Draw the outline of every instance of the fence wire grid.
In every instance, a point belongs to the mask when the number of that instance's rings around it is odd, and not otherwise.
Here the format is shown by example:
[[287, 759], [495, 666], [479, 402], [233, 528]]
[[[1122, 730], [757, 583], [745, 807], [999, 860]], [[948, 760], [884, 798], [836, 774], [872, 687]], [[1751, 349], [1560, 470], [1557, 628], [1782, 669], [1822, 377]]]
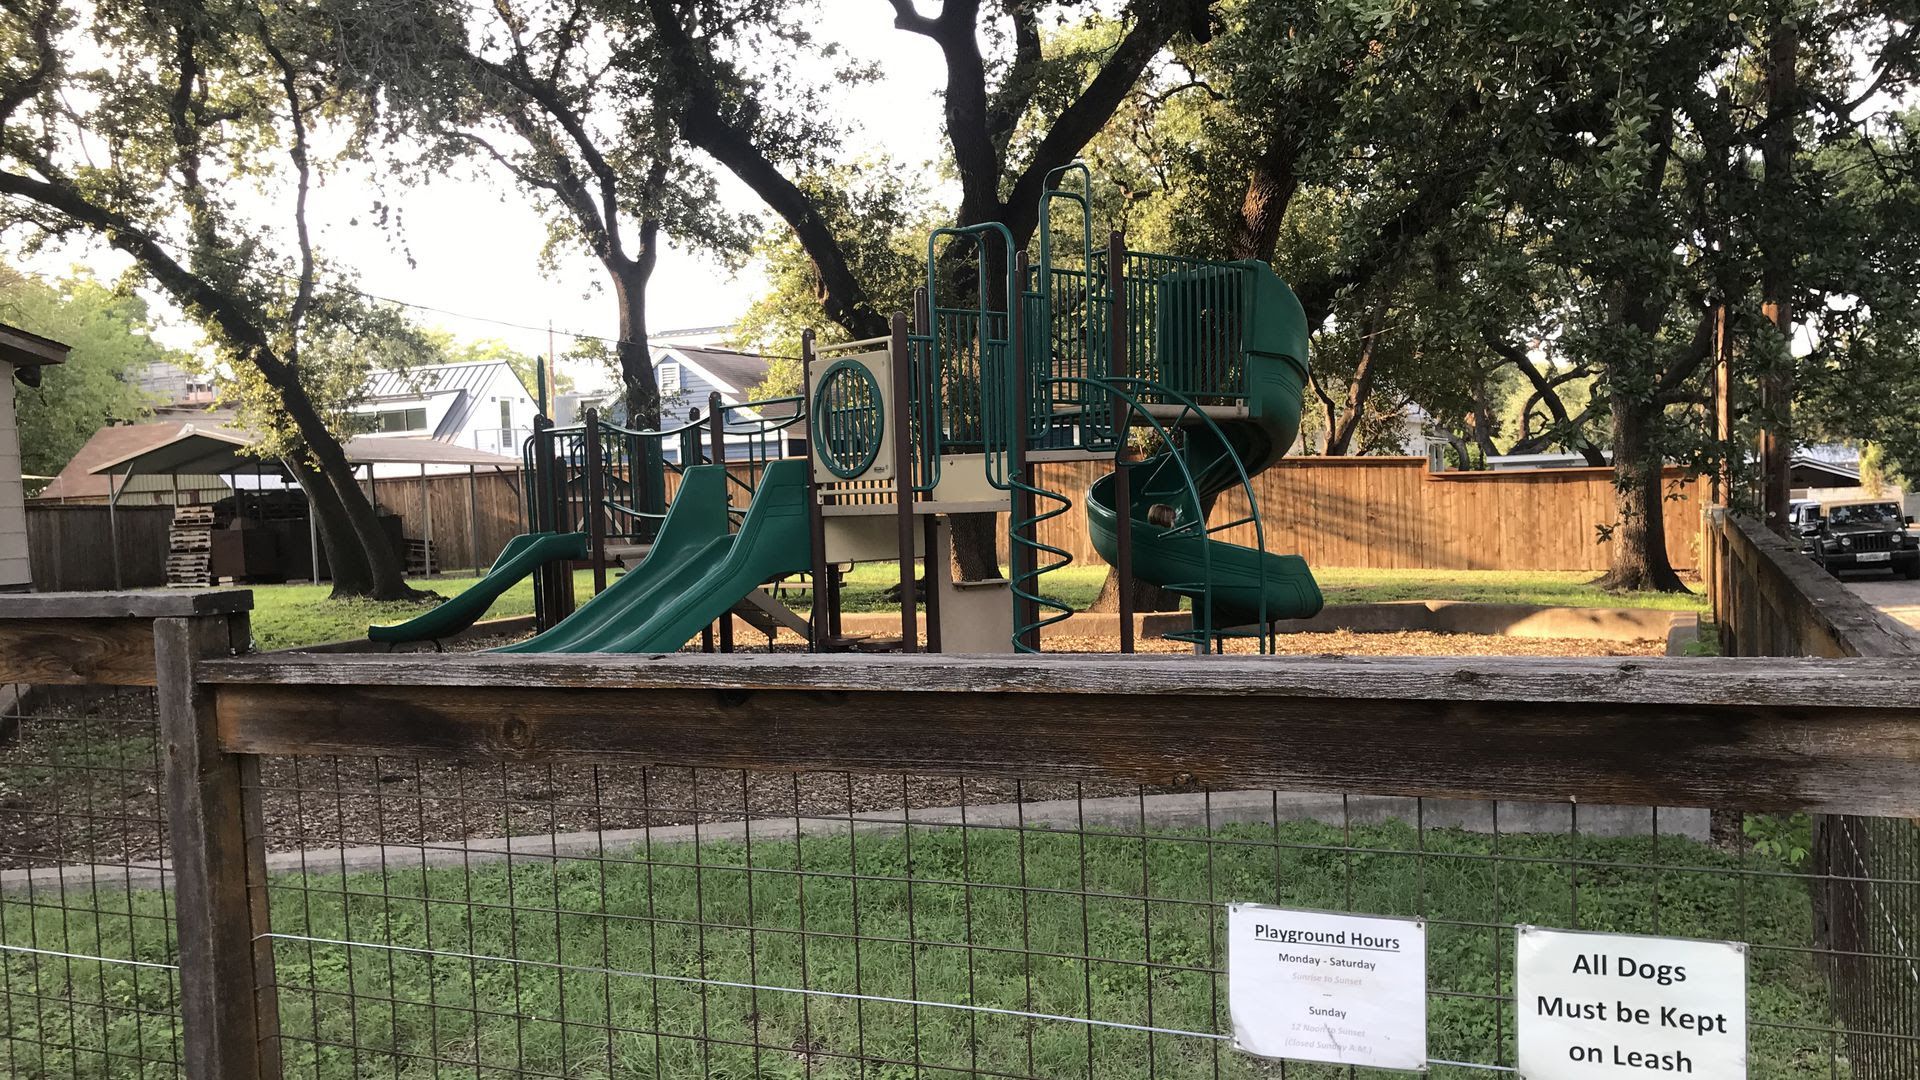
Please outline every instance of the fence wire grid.
[[[267, 873], [250, 887], [267, 902], [277, 1004], [262, 1040], [285, 1077], [994, 1077], [1017, 1078], [1351, 1077], [1396, 1074], [1250, 1058], [1231, 1047], [1223, 906], [1236, 902], [1424, 918], [1428, 932], [1430, 1073], [1497, 1077], [1515, 1068], [1514, 934], [1517, 924], [1748, 941], [1751, 1077], [1920, 1077], [1920, 884], [1911, 821], [1742, 815], [1683, 809], [1318, 795], [1020, 777], [719, 770], [684, 766], [507, 765], [402, 758], [265, 757], [247, 772]], [[8, 717], [0, 748], [0, 990], [7, 1076], [142, 1077], [181, 1075], [177, 964], [165, 862], [164, 776], [147, 693], [127, 692]]]
[[164, 771], [151, 691], [78, 692], [28, 690], [0, 715], [0, 1028], [0, 1067], [11, 1077], [166, 1077], [182, 1073], [177, 938], [169, 898]]

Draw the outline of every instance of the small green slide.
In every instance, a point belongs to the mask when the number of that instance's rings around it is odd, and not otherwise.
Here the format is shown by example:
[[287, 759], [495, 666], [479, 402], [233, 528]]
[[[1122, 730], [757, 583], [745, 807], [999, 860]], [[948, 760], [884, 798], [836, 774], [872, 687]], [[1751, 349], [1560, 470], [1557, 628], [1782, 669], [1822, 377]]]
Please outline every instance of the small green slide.
[[738, 532], [729, 532], [725, 466], [705, 465], [685, 469], [680, 487], [653, 546], [642, 563], [546, 633], [495, 651], [550, 653], [612, 652], [624, 653], [676, 651], [703, 628], [721, 618], [754, 589], [776, 577], [810, 570], [812, 548], [807, 516], [807, 460], [791, 459], [769, 463]]
[[520, 534], [508, 541], [485, 576], [465, 590], [422, 614], [399, 624], [369, 626], [368, 639], [377, 642], [398, 643], [445, 638], [471, 627], [501, 594], [545, 563], [556, 560], [583, 559], [588, 555], [588, 539], [582, 532]]
[[[1250, 478], [1283, 457], [1299, 431], [1306, 377], [1307, 329], [1300, 302], [1265, 263], [1244, 262], [1243, 301], [1249, 313], [1244, 342], [1249, 418], [1218, 420], [1214, 427], [1187, 427], [1184, 447], [1162, 453], [1132, 467], [1129, 514], [1132, 523], [1134, 576], [1170, 590], [1196, 598], [1210, 580], [1214, 629], [1314, 616], [1323, 608], [1323, 597], [1304, 560], [1296, 555], [1274, 554], [1206, 538], [1200, 504], [1240, 482], [1236, 459]], [[1111, 564], [1117, 557], [1117, 510], [1112, 474], [1094, 481], [1086, 500], [1090, 537], [1096, 550]], [[1172, 527], [1151, 523], [1149, 511], [1157, 503], [1175, 510]]]

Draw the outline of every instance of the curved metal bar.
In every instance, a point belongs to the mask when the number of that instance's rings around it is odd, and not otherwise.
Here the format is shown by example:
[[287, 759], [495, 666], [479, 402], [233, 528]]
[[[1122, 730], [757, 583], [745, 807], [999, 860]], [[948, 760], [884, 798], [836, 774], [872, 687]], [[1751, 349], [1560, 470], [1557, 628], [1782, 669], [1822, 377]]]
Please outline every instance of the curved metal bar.
[[[1153, 392], [1173, 399], [1182, 409], [1176, 428], [1189, 415], [1196, 417], [1228, 451], [1233, 461], [1240, 485], [1249, 501], [1250, 518], [1255, 530], [1255, 549], [1266, 554], [1264, 524], [1259, 518], [1257, 498], [1251, 484], [1251, 476], [1216, 422], [1188, 395], [1142, 378], [1115, 375], [1104, 379], [1070, 379], [1050, 380], [1082, 383], [1109, 393], [1122, 400], [1152, 428], [1169, 451], [1194, 499], [1196, 510], [1200, 507], [1201, 496], [1191, 469], [1173, 441], [1167, 427], [1142, 408], [1141, 392]], [[1213, 627], [1211, 587], [1212, 573], [1210, 544], [1212, 534], [1245, 522], [1235, 522], [1215, 527], [1196, 521], [1205, 544], [1201, 548], [1204, 582], [1199, 584], [1205, 592], [1205, 617], [1196, 628], [1210, 640], [1218, 637]], [[1259, 564], [1259, 607], [1261, 652], [1271, 652], [1273, 641], [1265, 594], [1266, 568], [1262, 560]], [[1125, 440], [1120, 438], [1115, 457], [1124, 449]], [[1116, 507], [1116, 512], [1130, 512], [1130, 508]], [[1122, 385], [1134, 388], [1133, 392], [1121, 389]]]

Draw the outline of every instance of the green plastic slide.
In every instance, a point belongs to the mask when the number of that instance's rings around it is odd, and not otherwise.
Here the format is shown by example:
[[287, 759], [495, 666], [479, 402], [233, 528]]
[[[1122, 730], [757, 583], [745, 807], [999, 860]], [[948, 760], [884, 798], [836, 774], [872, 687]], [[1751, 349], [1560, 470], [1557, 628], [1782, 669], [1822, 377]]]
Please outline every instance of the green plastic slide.
[[704, 627], [723, 617], [753, 589], [777, 577], [810, 570], [812, 553], [807, 514], [806, 460], [792, 459], [770, 463], [738, 532], [729, 534], [725, 467], [711, 464], [687, 468], [656, 542], [642, 563], [548, 632], [496, 651], [509, 652], [668, 652], [677, 650]]
[[[1211, 584], [1214, 630], [1316, 615], [1323, 606], [1323, 597], [1304, 560], [1296, 555], [1275, 554], [1206, 538], [1201, 507], [1211, 496], [1240, 484], [1240, 467], [1250, 478], [1280, 459], [1297, 436], [1303, 404], [1308, 331], [1299, 301], [1264, 263], [1244, 263], [1248, 319], [1244, 343], [1249, 418], [1216, 420], [1215, 427], [1187, 427], [1184, 444], [1131, 467], [1129, 514], [1132, 524], [1134, 576], [1196, 599]], [[1116, 561], [1118, 516], [1112, 474], [1094, 481], [1086, 500], [1090, 537], [1096, 550], [1110, 563]], [[1175, 511], [1172, 526], [1153, 523], [1149, 511], [1158, 504]]]
[[588, 556], [588, 538], [581, 532], [519, 534], [507, 542], [485, 576], [460, 593], [416, 617], [398, 624], [369, 626], [368, 637], [375, 642], [400, 643], [447, 638], [474, 625], [502, 593], [546, 563], [556, 560], [582, 559]]

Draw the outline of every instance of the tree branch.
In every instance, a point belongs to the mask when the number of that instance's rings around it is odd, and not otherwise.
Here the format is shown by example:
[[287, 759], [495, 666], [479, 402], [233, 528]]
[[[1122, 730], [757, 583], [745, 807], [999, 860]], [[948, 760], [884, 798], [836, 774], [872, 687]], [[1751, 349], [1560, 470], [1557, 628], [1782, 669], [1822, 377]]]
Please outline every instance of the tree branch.
[[1192, 4], [1205, 8], [1204, 0], [1164, 0], [1139, 6], [1143, 9], [1126, 35], [1077, 98], [1055, 120], [1011, 188], [1007, 204], [1010, 211], [1008, 223], [1017, 241], [1024, 241], [1037, 225], [1038, 201], [1048, 173], [1072, 161], [1086, 145], [1107, 124], [1148, 65], [1185, 21], [1190, 21]]
[[288, 361], [297, 363], [299, 333], [314, 290], [315, 262], [307, 214], [311, 177], [306, 124], [293, 66], [274, 42], [264, 13], [256, 11], [262, 44], [278, 70], [280, 83], [288, 104], [293, 136], [288, 152], [298, 174], [294, 218], [300, 261], [296, 296], [288, 314]]
[[1036, 75], [1043, 58], [1042, 44], [1032, 0], [1007, 0], [1007, 9], [1014, 25], [1015, 54], [997, 92], [990, 99], [986, 112], [986, 131], [998, 154], [1003, 157], [1020, 118], [1031, 104]]
[[[670, 0], [646, 0], [664, 49], [666, 64], [680, 94], [675, 116], [683, 139], [727, 167], [788, 224], [815, 267], [827, 316], [858, 339], [884, 334], [887, 320], [874, 309], [862, 283], [856, 278], [840, 244], [810, 196], [775, 166], [747, 129], [733, 122], [721, 105], [713, 63], [681, 23]], [[911, 10], [910, 0], [896, 0], [896, 4]]]

